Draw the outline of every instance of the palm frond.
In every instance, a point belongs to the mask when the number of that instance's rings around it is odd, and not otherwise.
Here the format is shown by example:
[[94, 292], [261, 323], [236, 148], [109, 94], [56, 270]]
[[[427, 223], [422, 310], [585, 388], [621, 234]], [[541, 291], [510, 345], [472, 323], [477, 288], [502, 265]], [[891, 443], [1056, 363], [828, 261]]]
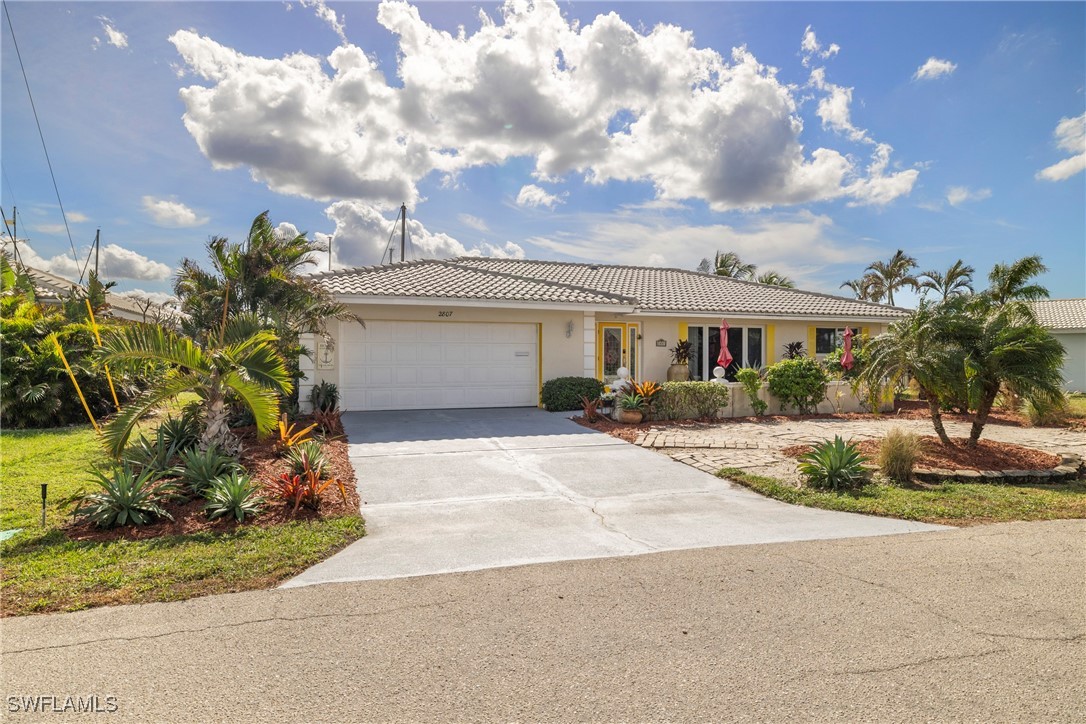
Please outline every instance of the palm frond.
[[196, 375], [186, 374], [167, 379], [157, 386], [148, 390], [125, 406], [102, 430], [103, 441], [110, 455], [117, 458], [121, 455], [135, 426], [143, 417], [156, 409], [159, 405], [183, 392], [192, 391], [199, 388], [202, 383]]
[[249, 379], [236, 371], [230, 371], [223, 375], [221, 379], [223, 385], [228, 388], [240, 398], [253, 415], [258, 432], [263, 435], [275, 429], [278, 420], [279, 410], [279, 396], [275, 390]]
[[124, 326], [112, 332], [103, 341], [102, 362], [119, 368], [137, 366], [150, 362], [156, 362], [189, 369], [206, 371], [207, 361], [205, 354], [187, 337], [180, 336], [158, 325], [140, 323]]

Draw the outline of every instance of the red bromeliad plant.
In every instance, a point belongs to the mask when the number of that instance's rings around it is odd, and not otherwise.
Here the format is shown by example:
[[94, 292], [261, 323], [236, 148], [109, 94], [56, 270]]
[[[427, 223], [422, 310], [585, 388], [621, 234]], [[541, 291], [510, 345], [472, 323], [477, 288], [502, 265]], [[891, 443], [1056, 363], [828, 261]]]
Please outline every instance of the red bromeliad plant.
[[296, 512], [302, 504], [316, 511], [319, 507], [321, 494], [333, 484], [337, 485], [344, 503], [348, 503], [346, 488], [338, 478], [321, 479], [322, 468], [308, 469], [301, 475], [282, 474], [279, 480], [272, 484], [272, 488], [274, 495], [288, 504], [293, 504], [292, 512]]

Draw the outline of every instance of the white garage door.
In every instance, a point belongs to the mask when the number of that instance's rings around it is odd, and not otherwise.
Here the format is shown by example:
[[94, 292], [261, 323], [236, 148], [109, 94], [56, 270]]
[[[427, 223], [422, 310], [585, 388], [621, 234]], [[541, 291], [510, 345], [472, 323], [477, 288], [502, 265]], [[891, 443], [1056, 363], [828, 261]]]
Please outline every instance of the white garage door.
[[537, 326], [533, 324], [464, 323], [452, 322], [367, 321], [365, 330], [357, 325], [345, 325], [338, 352], [341, 369], [341, 407], [346, 410], [371, 410], [537, 406], [539, 390]]

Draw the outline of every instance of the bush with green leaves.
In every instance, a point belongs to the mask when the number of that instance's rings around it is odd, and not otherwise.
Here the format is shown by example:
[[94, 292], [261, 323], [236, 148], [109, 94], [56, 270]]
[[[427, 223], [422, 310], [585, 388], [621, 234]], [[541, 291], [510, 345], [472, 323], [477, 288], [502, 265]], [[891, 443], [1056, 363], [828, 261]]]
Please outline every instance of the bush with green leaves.
[[550, 411], [564, 411], [579, 410], [583, 409], [582, 398], [597, 399], [603, 392], [603, 384], [595, 378], [570, 376], [551, 379], [545, 382], [542, 387], [541, 400], [544, 407]]
[[812, 487], [838, 489], [851, 487], [864, 478], [864, 470], [862, 464], [867, 460], [852, 442], [847, 443], [839, 436], [835, 436], [834, 441], [826, 440], [812, 446], [810, 451], [800, 456], [798, 470]]
[[76, 514], [100, 527], [112, 527], [116, 525], [143, 525], [159, 518], [167, 518], [172, 520], [172, 516], [162, 507], [163, 503], [176, 497], [178, 492], [176, 484], [169, 481], [163, 481], [158, 473], [149, 469], [136, 473], [128, 463], [114, 468], [108, 476], [99, 470], [92, 471], [96, 484], [100, 489], [85, 495], [76, 509]]
[[310, 439], [300, 443], [288, 449], [285, 456], [291, 466], [292, 475], [304, 475], [307, 470], [323, 470], [327, 464], [327, 459], [319, 441]]
[[758, 397], [762, 384], [762, 379], [759, 370], [751, 367], [741, 367], [735, 374], [736, 379], [746, 393], [750, 403], [755, 412], [759, 416], [764, 415], [768, 407], [768, 403]]
[[815, 411], [819, 402], [825, 399], [828, 377], [824, 368], [816, 359], [808, 357], [797, 357], [792, 359], [781, 360], [768, 368], [766, 375], [767, 386], [770, 392], [780, 400], [782, 412], [789, 406], [796, 408], [802, 414], [809, 414]]
[[653, 419], [663, 420], [701, 418], [715, 418], [721, 408], [727, 405], [729, 400], [729, 391], [725, 385], [711, 382], [691, 381], [668, 381], [663, 384], [653, 401]]
[[216, 479], [234, 472], [244, 472], [242, 467], [236, 459], [221, 452], [215, 445], [203, 450], [195, 447], [180, 453], [177, 469], [184, 485], [195, 495], [203, 496], [206, 491]]
[[881, 473], [891, 480], [899, 482], [906, 482], [911, 479], [915, 466], [923, 451], [923, 444], [918, 434], [898, 428], [891, 428], [880, 442], [877, 462]]
[[1068, 396], [1064, 395], [1050, 400], [1042, 399], [1026, 400], [1021, 403], [1021, 411], [1032, 426], [1061, 426], [1066, 424], [1071, 414], [1071, 408]]
[[851, 368], [847, 370], [841, 366], [841, 360], [844, 354], [843, 349], [839, 347], [825, 357], [823, 363], [828, 373], [836, 378], [851, 380], [860, 377], [866, 363], [866, 355], [863, 346], [857, 341], [852, 347], [853, 363]]
[[[60, 315], [43, 311], [28, 317], [0, 318], [0, 425], [6, 428], [45, 428], [87, 423], [86, 413], [49, 335], [55, 333], [93, 415], [100, 419], [116, 411], [104, 370], [95, 363], [93, 355], [96, 343], [89, 324], [69, 323]], [[150, 385], [154, 375], [153, 366], [144, 370], [128, 373], [112, 369], [115, 390], [122, 405]], [[100, 325], [103, 335], [115, 325], [103, 321]]]
[[243, 522], [246, 516], [256, 516], [262, 511], [266, 501], [260, 493], [260, 486], [253, 482], [250, 476], [236, 470], [217, 478], [210, 484], [205, 493], [206, 502], [204, 509], [210, 519], [230, 514], [239, 522]]
[[337, 386], [333, 383], [327, 381], [323, 381], [313, 387], [310, 393], [310, 401], [314, 411], [330, 412], [338, 409], [340, 396]]

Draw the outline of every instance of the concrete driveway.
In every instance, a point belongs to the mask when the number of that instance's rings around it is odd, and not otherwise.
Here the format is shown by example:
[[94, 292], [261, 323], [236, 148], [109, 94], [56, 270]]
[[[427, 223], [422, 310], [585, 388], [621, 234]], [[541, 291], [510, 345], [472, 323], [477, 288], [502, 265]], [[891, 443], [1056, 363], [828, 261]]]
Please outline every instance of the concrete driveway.
[[933, 525], [798, 507], [774, 501], [663, 456], [582, 427], [561, 415], [530, 408], [346, 413], [343, 417], [369, 535], [284, 584], [289, 587], [331, 582], [394, 578], [554, 561], [633, 555], [678, 549], [896, 534], [939, 529]]

